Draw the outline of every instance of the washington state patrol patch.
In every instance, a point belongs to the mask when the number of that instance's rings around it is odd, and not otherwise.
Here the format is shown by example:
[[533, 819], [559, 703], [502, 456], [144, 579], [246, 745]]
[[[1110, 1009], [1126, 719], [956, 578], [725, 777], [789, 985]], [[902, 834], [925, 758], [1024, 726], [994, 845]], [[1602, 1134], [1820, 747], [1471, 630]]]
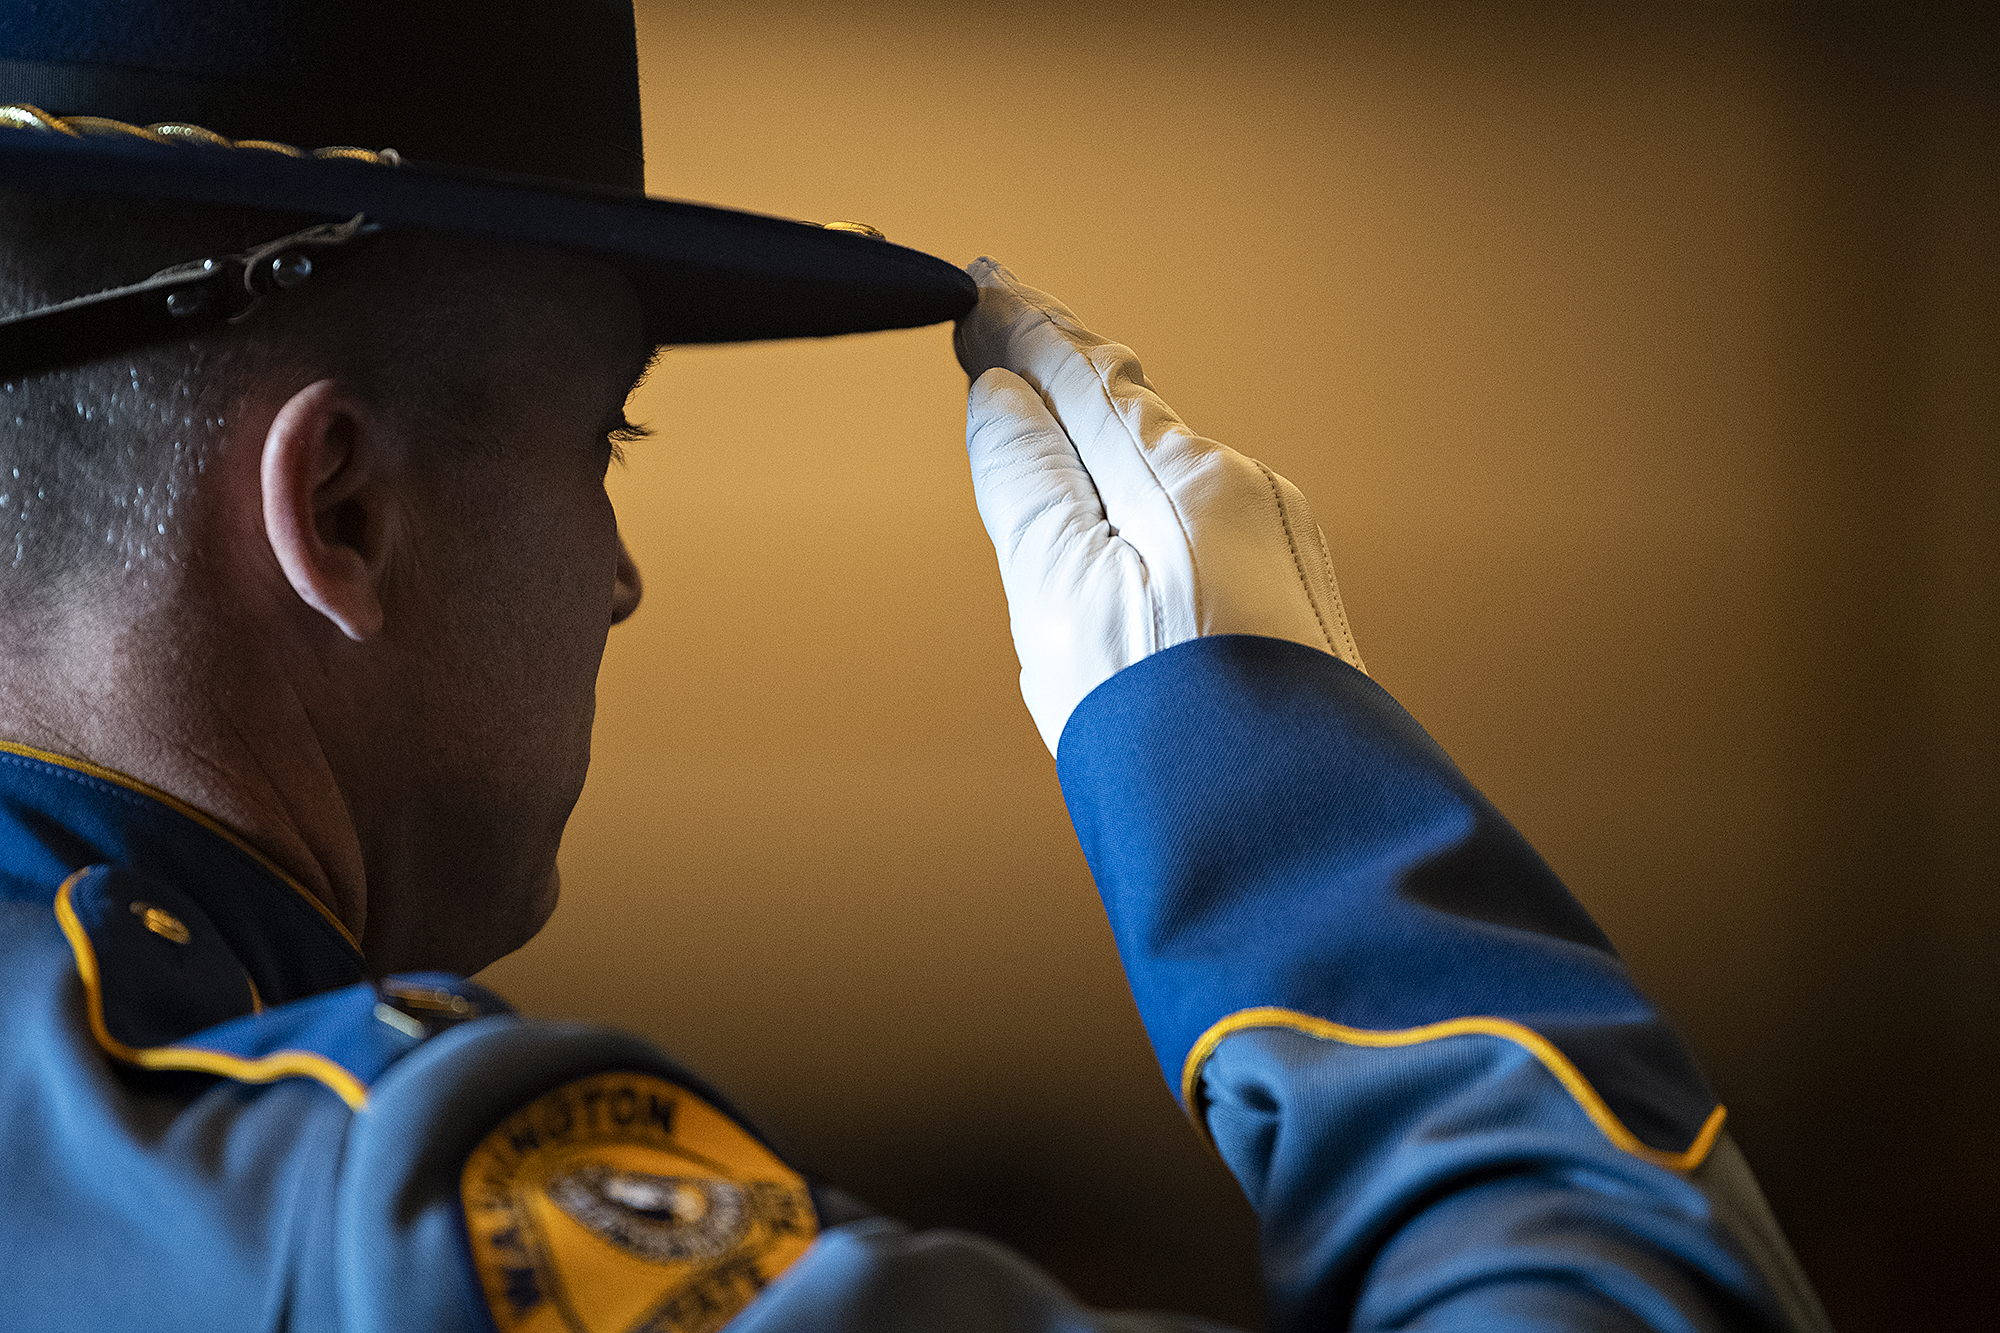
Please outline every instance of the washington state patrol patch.
[[620, 1072], [594, 1075], [549, 1091], [502, 1122], [473, 1151], [462, 1174], [461, 1191], [473, 1264], [498, 1333], [706, 1333], [723, 1325], [804, 1252], [817, 1234], [817, 1221], [805, 1181], [731, 1119], [683, 1088], [651, 1075]]

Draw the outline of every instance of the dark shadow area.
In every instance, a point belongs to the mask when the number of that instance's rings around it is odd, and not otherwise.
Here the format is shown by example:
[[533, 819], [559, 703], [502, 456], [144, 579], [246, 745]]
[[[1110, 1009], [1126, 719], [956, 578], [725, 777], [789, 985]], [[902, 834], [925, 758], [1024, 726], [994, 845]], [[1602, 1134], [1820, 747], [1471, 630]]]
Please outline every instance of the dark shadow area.
[[1789, 1096], [1739, 1110], [1735, 1129], [1842, 1330], [1989, 1328], [2000, 1322], [2000, 1156], [1991, 1148], [1990, 1111], [2000, 1090], [2000, 917], [1995, 656], [1999, 651], [2000, 508], [2000, 263], [2000, 25], [1991, 6], [1874, 6], [1787, 12], [1777, 27], [1802, 96], [1795, 148], [1806, 193], [1793, 214], [1787, 314], [1799, 411], [1787, 449], [1803, 522], [1791, 543], [1800, 610], [1795, 622], [1792, 827], [1797, 897], [1795, 966], [1819, 996], [1818, 1022], [1793, 1034]]
[[1221, 1162], [1197, 1143], [1189, 1129], [1162, 1116], [1128, 1124], [1114, 1155], [1106, 1155], [1103, 1127], [1065, 1128], [1061, 1121], [1026, 1114], [994, 1124], [984, 1136], [957, 1124], [946, 1134], [899, 1139], [893, 1153], [872, 1154], [839, 1177], [876, 1208], [917, 1228], [947, 1227], [980, 1233], [1021, 1250], [1089, 1305], [1113, 1309], [1152, 1308], [1201, 1315], [1245, 1330], [1264, 1328], [1264, 1304], [1256, 1260], [1256, 1218]]

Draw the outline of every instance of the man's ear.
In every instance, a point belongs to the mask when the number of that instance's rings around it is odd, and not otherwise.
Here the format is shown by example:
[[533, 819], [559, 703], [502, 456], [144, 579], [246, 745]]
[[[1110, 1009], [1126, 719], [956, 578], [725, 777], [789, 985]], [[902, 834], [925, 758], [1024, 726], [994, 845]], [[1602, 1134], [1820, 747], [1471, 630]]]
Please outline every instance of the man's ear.
[[339, 382], [326, 378], [301, 389], [281, 407], [267, 431], [260, 465], [264, 531], [285, 577], [301, 599], [357, 643], [379, 634], [384, 622], [384, 581], [398, 531], [398, 512], [387, 477], [392, 452], [378, 419]]

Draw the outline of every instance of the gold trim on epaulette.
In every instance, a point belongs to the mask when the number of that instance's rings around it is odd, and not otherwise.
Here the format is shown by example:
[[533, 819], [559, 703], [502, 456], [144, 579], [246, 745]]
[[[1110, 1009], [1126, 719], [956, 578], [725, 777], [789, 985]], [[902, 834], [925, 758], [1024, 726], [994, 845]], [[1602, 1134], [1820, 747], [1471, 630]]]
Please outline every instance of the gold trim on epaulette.
[[[358, 1077], [326, 1056], [307, 1050], [282, 1050], [259, 1057], [246, 1057], [204, 1048], [174, 1044], [144, 1048], [132, 1047], [111, 1036], [104, 1015], [102, 981], [94, 947], [71, 903], [71, 887], [95, 866], [73, 872], [58, 888], [53, 910], [74, 954], [77, 970], [85, 991], [86, 1016], [93, 1038], [106, 1053], [125, 1063], [148, 1069], [210, 1073], [244, 1083], [266, 1083], [293, 1076], [310, 1078], [332, 1090], [355, 1111], [363, 1110], [368, 1100], [368, 1088]], [[253, 982], [249, 983], [253, 1007], [262, 1010]]]
[[1201, 1094], [1201, 1073], [1222, 1040], [1241, 1031], [1271, 1028], [1287, 1029], [1354, 1047], [1392, 1048], [1469, 1035], [1496, 1037], [1526, 1049], [1554, 1077], [1601, 1133], [1617, 1148], [1650, 1163], [1683, 1173], [1696, 1169], [1712, 1150], [1726, 1119], [1726, 1108], [1717, 1104], [1686, 1149], [1676, 1152], [1651, 1147], [1630, 1131], [1570, 1059], [1546, 1037], [1515, 1021], [1487, 1016], [1463, 1017], [1401, 1030], [1375, 1030], [1354, 1028], [1281, 1007], [1260, 1007], [1232, 1013], [1209, 1028], [1194, 1045], [1183, 1064], [1182, 1103], [1198, 1134], [1212, 1149], [1215, 1145], [1206, 1124], [1206, 1106]]
[[693, 1093], [653, 1074], [619, 1071], [590, 1075], [547, 1092], [496, 1126], [469, 1156], [461, 1177], [461, 1195], [475, 1273], [498, 1333], [711, 1333], [737, 1314], [809, 1247], [819, 1228], [805, 1181], [735, 1121]]

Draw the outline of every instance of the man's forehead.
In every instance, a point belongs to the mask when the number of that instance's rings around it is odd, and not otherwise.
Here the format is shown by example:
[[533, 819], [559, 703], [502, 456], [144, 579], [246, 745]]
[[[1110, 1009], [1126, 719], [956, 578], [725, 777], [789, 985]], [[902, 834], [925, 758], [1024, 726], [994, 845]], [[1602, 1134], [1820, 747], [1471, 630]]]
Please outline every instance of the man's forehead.
[[[644, 318], [640, 294], [630, 279], [613, 264], [582, 254], [534, 246], [488, 243], [487, 280], [499, 284], [499, 294], [515, 293], [547, 315], [600, 328], [608, 337], [628, 339], [635, 349], [644, 344]], [[650, 346], [633, 354], [638, 363], [651, 355]]]
[[622, 395], [634, 388], [653, 362], [657, 350], [647, 338], [642, 298], [633, 283], [615, 266], [589, 256], [540, 247], [453, 239], [425, 261], [459, 266], [460, 294], [490, 312], [503, 342], [545, 364], [602, 378]]

